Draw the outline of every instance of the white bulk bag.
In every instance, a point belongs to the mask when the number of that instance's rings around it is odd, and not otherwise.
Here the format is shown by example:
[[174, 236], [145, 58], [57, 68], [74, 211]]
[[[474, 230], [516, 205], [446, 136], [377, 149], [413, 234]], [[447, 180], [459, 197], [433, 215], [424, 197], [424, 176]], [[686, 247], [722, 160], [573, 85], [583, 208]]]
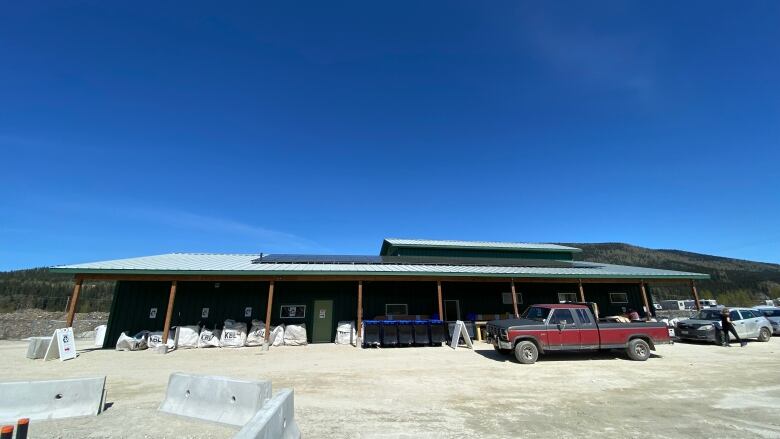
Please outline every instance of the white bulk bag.
[[342, 321], [338, 322], [336, 336], [334, 342], [337, 344], [353, 344], [356, 338], [356, 333], [354, 327], [354, 322], [350, 321]]
[[288, 324], [284, 330], [284, 344], [294, 346], [307, 345], [307, 335], [306, 331], [305, 324], [296, 325], [292, 324]]
[[129, 337], [125, 332], [121, 333], [117, 341], [116, 350], [121, 351], [135, 351], [147, 349], [147, 341], [148, 331], [141, 331], [133, 337]]
[[200, 331], [200, 327], [196, 325], [192, 326], [181, 326], [178, 328], [179, 330], [178, 348], [197, 348], [198, 346]]
[[270, 344], [273, 346], [280, 346], [284, 344], [284, 337], [285, 325], [281, 324], [280, 325], [272, 328], [270, 336]]
[[251, 323], [251, 330], [247, 335], [246, 342], [246, 346], [258, 346], [262, 345], [264, 340], [265, 334], [265, 323], [255, 319]]
[[167, 344], [169, 350], [175, 349], [175, 328], [173, 331], [169, 331], [169, 335], [167, 343], [163, 343], [163, 331], [156, 331], [149, 333], [148, 340], [148, 346], [150, 349], [154, 349], [164, 344]]
[[247, 333], [247, 327], [246, 323], [240, 322], [236, 322], [231, 319], [225, 320], [220, 340], [222, 347], [243, 347], [246, 341]]
[[198, 341], [198, 348], [221, 347], [220, 337], [221, 331], [217, 329], [210, 330], [203, 328], [200, 333]]
[[95, 341], [94, 345], [97, 347], [101, 347], [102, 348], [104, 344], [105, 336], [107, 326], [105, 325], [100, 325], [95, 328]]

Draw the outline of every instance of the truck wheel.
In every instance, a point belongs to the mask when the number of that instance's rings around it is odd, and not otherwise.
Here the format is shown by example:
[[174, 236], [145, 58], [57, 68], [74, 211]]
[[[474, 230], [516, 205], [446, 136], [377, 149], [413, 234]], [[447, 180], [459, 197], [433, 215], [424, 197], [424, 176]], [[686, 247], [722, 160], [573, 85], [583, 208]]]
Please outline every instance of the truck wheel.
[[494, 350], [498, 352], [503, 355], [507, 355], [511, 353], [511, 349], [504, 349], [494, 345]]
[[770, 340], [771, 336], [771, 333], [768, 328], [761, 328], [758, 338], [758, 341], [762, 342], [766, 342]]
[[650, 348], [647, 342], [641, 339], [634, 339], [629, 342], [627, 348], [627, 354], [630, 359], [636, 361], [643, 361], [647, 360], [650, 356]]
[[514, 351], [515, 357], [517, 361], [523, 364], [532, 364], [536, 362], [538, 358], [538, 349], [534, 343], [530, 341], [520, 341], [515, 347]]

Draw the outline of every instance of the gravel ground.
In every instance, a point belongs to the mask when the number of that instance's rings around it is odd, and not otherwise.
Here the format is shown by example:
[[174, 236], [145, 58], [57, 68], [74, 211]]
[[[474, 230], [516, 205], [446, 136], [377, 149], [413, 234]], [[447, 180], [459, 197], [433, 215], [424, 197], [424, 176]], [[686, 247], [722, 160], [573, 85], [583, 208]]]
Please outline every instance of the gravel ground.
[[[28, 309], [9, 313], [0, 313], [0, 339], [18, 340], [33, 336], [51, 336], [55, 329], [65, 327], [66, 313], [46, 311], [36, 309]], [[106, 324], [109, 312], [92, 312], [90, 313], [76, 313], [74, 321], [74, 332], [78, 337], [82, 335], [88, 336], [87, 332], [93, 331], [97, 325]]]
[[295, 417], [306, 438], [456, 438], [469, 437], [580, 438], [584, 437], [657, 438], [675, 437], [780, 438], [780, 376], [777, 372], [780, 337], [766, 343], [752, 342], [745, 348], [683, 343], [663, 346], [646, 362], [631, 362], [618, 353], [545, 356], [535, 365], [522, 365], [494, 352], [488, 344], [477, 343], [475, 352], [462, 348], [454, 351], [446, 347], [360, 350], [349, 346], [319, 345], [274, 348], [264, 353], [259, 348], [180, 350], [164, 356], [147, 351], [82, 350], [78, 359], [63, 362], [24, 359], [25, 343], [0, 341], [0, 354], [4, 360], [0, 381], [108, 375], [108, 402], [113, 405], [96, 417], [31, 423], [31, 437], [229, 438], [237, 429], [165, 415], [155, 411], [163, 397], [169, 373], [176, 371], [272, 380], [274, 388], [293, 387], [295, 392]]

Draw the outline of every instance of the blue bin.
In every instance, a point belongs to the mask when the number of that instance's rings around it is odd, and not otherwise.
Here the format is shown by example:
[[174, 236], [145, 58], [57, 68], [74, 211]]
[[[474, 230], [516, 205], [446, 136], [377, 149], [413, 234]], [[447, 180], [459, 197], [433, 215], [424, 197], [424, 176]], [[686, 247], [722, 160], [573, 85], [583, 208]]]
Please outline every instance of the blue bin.
[[414, 343], [413, 325], [413, 321], [407, 320], [399, 320], [397, 322], [398, 346], [412, 346]]
[[417, 320], [412, 322], [414, 340], [414, 344], [419, 346], [423, 346], [431, 344], [430, 329], [430, 322], [427, 320]]
[[380, 346], [381, 342], [381, 322], [373, 320], [367, 320], [363, 322], [363, 334], [362, 347], [369, 347], [374, 346], [376, 347]]
[[382, 341], [381, 345], [384, 347], [397, 346], [398, 344], [398, 321], [385, 320], [381, 322], [381, 331], [382, 335], [381, 337]]

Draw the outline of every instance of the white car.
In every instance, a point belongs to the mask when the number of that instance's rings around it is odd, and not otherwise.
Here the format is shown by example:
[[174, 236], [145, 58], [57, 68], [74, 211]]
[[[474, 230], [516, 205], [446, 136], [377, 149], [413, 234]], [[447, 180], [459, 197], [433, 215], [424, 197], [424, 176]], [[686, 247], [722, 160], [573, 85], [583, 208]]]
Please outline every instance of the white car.
[[[721, 319], [722, 309], [708, 308], [701, 310], [690, 319], [681, 320], [677, 323], [676, 336], [680, 339], [708, 341], [720, 344], [722, 340]], [[735, 330], [741, 339], [755, 338], [761, 342], [768, 342], [772, 335], [773, 328], [769, 320], [757, 310], [746, 308], [729, 308], [730, 319]]]
[[772, 330], [774, 335], [780, 335], [780, 307], [768, 306], [758, 306], [753, 309], [759, 312], [765, 317], [769, 320], [772, 326]]

